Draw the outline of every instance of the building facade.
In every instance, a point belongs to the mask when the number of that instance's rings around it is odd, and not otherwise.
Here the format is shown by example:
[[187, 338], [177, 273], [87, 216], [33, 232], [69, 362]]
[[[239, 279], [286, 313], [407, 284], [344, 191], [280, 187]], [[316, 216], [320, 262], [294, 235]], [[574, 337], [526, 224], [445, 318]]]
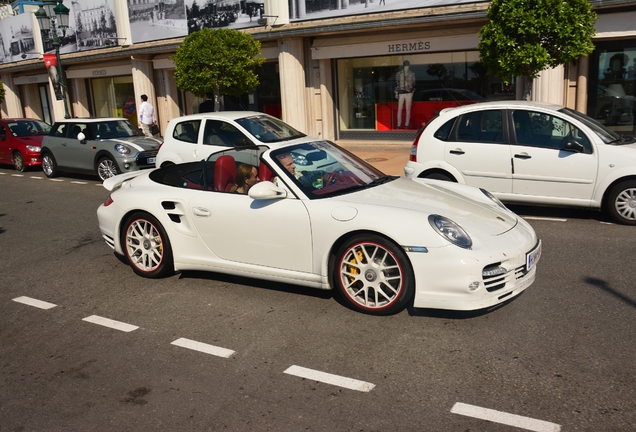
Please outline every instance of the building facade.
[[[333, 140], [412, 141], [418, 129], [441, 108], [488, 99], [521, 99], [526, 83], [518, 79], [510, 86], [487, 74], [479, 62], [478, 31], [485, 23], [489, 2], [405, 0], [398, 6], [386, 7], [384, 0], [338, 0], [318, 2], [307, 0], [256, 2], [243, 1], [229, 2], [181, 0], [162, 1], [148, 0], [64, 0], [64, 4], [71, 9], [71, 22], [63, 37], [60, 52], [69, 112], [72, 117], [109, 116], [125, 117], [136, 123], [136, 107], [145, 93], [155, 107], [162, 134], [171, 118], [197, 112], [200, 99], [176, 88], [172, 55], [189, 32], [205, 27], [231, 27], [248, 33], [261, 43], [262, 55], [268, 60], [259, 71], [260, 87], [240, 98], [225, 98], [224, 109], [256, 110], [273, 114], [309, 135]], [[590, 1], [598, 15], [594, 54], [568, 65], [545, 71], [532, 83], [531, 99], [562, 104], [579, 110], [622, 133], [634, 134], [634, 103], [636, 76], [636, 0]], [[0, 61], [0, 74], [6, 93], [0, 112], [3, 117], [30, 117], [52, 122], [65, 116], [63, 101], [57, 99], [41, 55], [52, 50], [46, 35], [42, 38], [32, 11], [0, 21], [0, 38], [3, 46]]]

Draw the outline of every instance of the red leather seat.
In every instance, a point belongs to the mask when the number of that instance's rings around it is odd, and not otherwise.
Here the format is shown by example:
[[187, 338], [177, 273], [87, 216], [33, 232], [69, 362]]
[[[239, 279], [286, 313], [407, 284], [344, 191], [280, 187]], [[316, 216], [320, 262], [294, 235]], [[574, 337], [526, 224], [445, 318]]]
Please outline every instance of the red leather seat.
[[262, 181], [271, 181], [273, 177], [273, 174], [271, 170], [266, 164], [261, 162], [259, 165], [258, 172], [259, 180]]
[[235, 185], [236, 171], [236, 166], [234, 158], [228, 155], [223, 155], [218, 158], [215, 163], [214, 174], [214, 184], [215, 190], [229, 192], [231, 188]]

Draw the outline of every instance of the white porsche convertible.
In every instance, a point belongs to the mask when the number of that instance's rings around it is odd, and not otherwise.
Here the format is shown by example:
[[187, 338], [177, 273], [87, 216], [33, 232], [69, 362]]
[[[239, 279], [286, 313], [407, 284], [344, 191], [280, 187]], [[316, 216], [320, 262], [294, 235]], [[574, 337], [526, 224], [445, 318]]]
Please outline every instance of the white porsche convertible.
[[[515, 297], [533, 283], [541, 250], [541, 243], [531, 226], [504, 206], [486, 190], [454, 183], [387, 176], [354, 155], [327, 141], [318, 141], [307, 137], [304, 142], [280, 140], [261, 147], [242, 147], [211, 155], [207, 160], [118, 175], [103, 182], [111, 194], [97, 212], [101, 232], [108, 245], [125, 257], [138, 275], [152, 278], [168, 276], [176, 271], [203, 270], [283, 282], [321, 289], [336, 289], [353, 309], [375, 315], [393, 314], [406, 307], [460, 310], [476, 310], [493, 306]], [[240, 163], [254, 165], [260, 180], [244, 194], [230, 192]]]

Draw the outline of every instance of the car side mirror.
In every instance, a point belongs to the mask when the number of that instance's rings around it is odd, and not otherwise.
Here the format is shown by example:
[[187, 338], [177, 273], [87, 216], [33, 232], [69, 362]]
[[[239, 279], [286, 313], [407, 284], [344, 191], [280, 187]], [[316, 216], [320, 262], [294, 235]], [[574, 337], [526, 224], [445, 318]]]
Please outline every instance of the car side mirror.
[[583, 153], [585, 149], [583, 145], [575, 141], [567, 141], [564, 146], [563, 150], [576, 153]]
[[249, 189], [248, 194], [249, 197], [255, 200], [267, 200], [285, 198], [287, 195], [287, 191], [283, 189], [278, 187], [273, 183], [269, 181], [263, 181], [256, 184]]
[[83, 143], [86, 142], [86, 137], [84, 133], [83, 132], [79, 132], [81, 133], [78, 133], [77, 138], [79, 141]]

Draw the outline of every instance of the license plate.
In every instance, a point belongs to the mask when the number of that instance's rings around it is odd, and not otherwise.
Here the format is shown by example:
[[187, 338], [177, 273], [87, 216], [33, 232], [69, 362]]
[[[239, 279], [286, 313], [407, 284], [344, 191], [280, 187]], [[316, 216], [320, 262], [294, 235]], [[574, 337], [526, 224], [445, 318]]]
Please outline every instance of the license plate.
[[147, 158], [147, 164], [155, 164], [156, 162], [156, 158], [154, 157], [150, 158]]
[[526, 254], [526, 270], [529, 271], [534, 267], [539, 260], [541, 256], [542, 248], [542, 244], [540, 239], [536, 247], [531, 251]]

